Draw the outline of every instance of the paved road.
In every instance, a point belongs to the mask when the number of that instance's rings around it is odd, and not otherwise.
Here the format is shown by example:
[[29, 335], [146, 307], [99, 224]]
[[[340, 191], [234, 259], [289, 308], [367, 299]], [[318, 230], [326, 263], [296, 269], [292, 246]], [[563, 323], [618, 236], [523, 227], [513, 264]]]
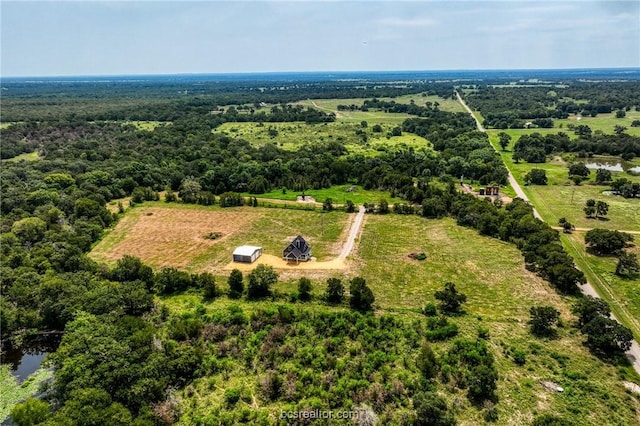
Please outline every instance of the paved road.
[[352, 222], [348, 237], [338, 257], [339, 260], [345, 260], [352, 250], [355, 244], [355, 240], [359, 232], [363, 222], [365, 213], [365, 208], [362, 206], [360, 206], [359, 210], [355, 217], [353, 222]]
[[[511, 172], [507, 166], [508, 174], [508, 179], [511, 186], [514, 190], [517, 196], [522, 199], [531, 204], [530, 201], [520, 186]], [[458, 100], [474, 119], [476, 123], [478, 130], [482, 132], [487, 132], [469, 107], [464, 101], [458, 92], [456, 90], [456, 95]], [[541, 216], [538, 212], [534, 206], [533, 209], [533, 215], [540, 220], [543, 220]], [[490, 145], [493, 147], [493, 144]]]
[[[635, 370], [640, 374], [640, 347], [634, 339], [630, 350], [626, 352], [626, 355], [632, 364]], [[528, 202], [529, 202], [528, 197], [524, 193], [508, 168], [509, 174], [509, 181], [518, 196]], [[482, 132], [486, 131], [468, 106], [461, 97], [457, 90], [456, 93], [458, 100], [474, 119], [476, 122], [477, 128]], [[583, 294], [597, 298], [600, 297], [591, 284], [587, 283], [579, 287]], [[543, 221], [534, 206], [533, 211], [534, 216]], [[611, 317], [617, 321], [619, 320], [612, 314]]]

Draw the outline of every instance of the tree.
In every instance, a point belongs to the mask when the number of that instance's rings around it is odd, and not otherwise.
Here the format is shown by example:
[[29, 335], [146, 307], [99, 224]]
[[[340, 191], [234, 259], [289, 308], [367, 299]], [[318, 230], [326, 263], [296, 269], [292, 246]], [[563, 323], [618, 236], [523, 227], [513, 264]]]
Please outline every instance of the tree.
[[569, 234], [574, 230], [575, 230], [575, 226], [571, 223], [567, 221], [565, 221], [562, 225], [563, 231], [564, 233]]
[[332, 211], [333, 209], [333, 203], [331, 198], [326, 198], [323, 204], [322, 209], [326, 211]]
[[598, 168], [596, 171], [596, 176], [595, 180], [597, 184], [604, 184], [612, 181], [612, 175], [611, 171], [603, 168]]
[[584, 208], [583, 209], [583, 210], [588, 218], [592, 217], [596, 212], [596, 204], [595, 200], [591, 199], [587, 200]]
[[148, 289], [151, 289], [153, 282], [153, 272], [152, 268], [142, 263], [142, 261], [138, 258], [130, 255], [126, 255], [117, 261], [116, 266], [111, 271], [111, 279], [120, 282], [126, 282], [139, 280], [144, 282], [147, 286]]
[[11, 228], [12, 233], [24, 243], [31, 244], [41, 240], [44, 236], [47, 226], [43, 220], [37, 217], [28, 217], [14, 222]]
[[36, 398], [29, 398], [22, 403], [16, 405], [11, 411], [11, 417], [13, 422], [18, 426], [30, 426], [42, 423], [52, 414], [49, 406], [46, 402]]
[[371, 311], [375, 298], [371, 289], [367, 286], [364, 278], [360, 277], [356, 277], [350, 280], [350, 305], [352, 308], [362, 312]]
[[351, 213], [355, 212], [355, 204], [350, 200], [346, 200], [345, 205], [345, 210], [347, 213]]
[[187, 176], [189, 177], [184, 178], [180, 186], [179, 196], [184, 203], [197, 203], [198, 195], [201, 190], [201, 186], [197, 179], [191, 176]]
[[230, 274], [228, 278], [229, 292], [229, 297], [233, 299], [237, 299], [241, 297], [244, 290], [243, 276], [241, 271], [237, 269], [233, 269]]
[[528, 323], [530, 325], [531, 333], [538, 337], [551, 337], [555, 336], [557, 332], [553, 327], [557, 324], [560, 314], [558, 310], [550, 306], [539, 306], [530, 308], [530, 319]]
[[430, 379], [435, 378], [438, 372], [438, 365], [435, 353], [431, 347], [428, 343], [424, 343], [421, 349], [416, 362], [418, 369], [422, 372], [422, 376], [426, 379]]
[[524, 180], [526, 184], [545, 185], [547, 184], [547, 180], [546, 171], [543, 169], [536, 169], [532, 169], [525, 175]]
[[299, 299], [302, 301], [307, 301], [311, 299], [311, 292], [312, 286], [311, 282], [308, 278], [304, 277], [299, 278], [298, 287], [298, 291]]
[[213, 274], [206, 272], [199, 274], [192, 274], [192, 280], [194, 286], [203, 290], [203, 295], [206, 300], [212, 300], [218, 296], [218, 291], [215, 280], [215, 276]]
[[614, 133], [617, 135], [622, 135], [627, 129], [627, 127], [619, 125], [615, 125], [614, 128]]
[[578, 300], [578, 301], [572, 308], [572, 312], [578, 316], [578, 328], [583, 329], [586, 324], [587, 324], [595, 318], [599, 316], [609, 317], [610, 311], [608, 304], [600, 298], [595, 298], [591, 296], [586, 296]]
[[248, 276], [247, 297], [250, 299], [255, 299], [269, 296], [271, 292], [270, 288], [277, 282], [279, 275], [274, 271], [273, 267], [262, 264], [259, 264]]
[[451, 314], [460, 312], [461, 305], [466, 302], [467, 298], [465, 294], [459, 293], [455, 287], [455, 283], [447, 282], [443, 290], [436, 291], [434, 295], [436, 299], [440, 301], [440, 310], [445, 313]]
[[603, 217], [607, 215], [608, 213], [609, 206], [606, 202], [602, 201], [597, 201], [596, 204], [596, 217]]
[[378, 212], [381, 214], [385, 214], [389, 213], [389, 209], [388, 202], [385, 200], [387, 199], [381, 199], [379, 203], [379, 207]]
[[585, 234], [585, 242], [589, 247], [593, 251], [600, 255], [609, 255], [614, 254], [625, 247], [627, 243], [633, 241], [633, 236], [629, 234], [613, 230], [598, 228], [590, 230]]
[[339, 278], [328, 278], [327, 281], [326, 299], [328, 303], [333, 304], [341, 304], [344, 296], [344, 286]]
[[622, 118], [626, 117], [626, 113], [624, 109], [620, 109], [616, 111], [615, 116], [617, 118]]
[[618, 262], [616, 267], [615, 274], [621, 276], [630, 276], [636, 273], [640, 272], [640, 266], [636, 254], [624, 251], [621, 251], [618, 257]]
[[416, 426], [455, 426], [456, 422], [455, 418], [451, 411], [448, 409], [445, 399], [433, 392], [417, 392], [413, 398], [413, 405], [416, 412], [416, 418], [413, 423]]
[[500, 132], [499, 134], [498, 132], [499, 139], [499, 143], [501, 147], [502, 150], [504, 151], [509, 144], [512, 138], [510, 135], [504, 132]]
[[607, 318], [602, 316], [598, 316], [583, 327], [583, 331], [587, 336], [587, 340], [586, 344], [594, 351], [605, 355], [612, 355], [620, 352], [624, 352], [630, 349], [633, 336], [630, 330], [611, 318]]
[[494, 400], [497, 387], [496, 383], [498, 378], [496, 370], [491, 366], [481, 364], [476, 366], [471, 367], [467, 375], [467, 379], [469, 386], [468, 395], [471, 400], [478, 402], [486, 400]]
[[585, 178], [589, 176], [591, 172], [590, 171], [586, 166], [584, 163], [574, 163], [569, 166], [569, 176], [580, 176]]

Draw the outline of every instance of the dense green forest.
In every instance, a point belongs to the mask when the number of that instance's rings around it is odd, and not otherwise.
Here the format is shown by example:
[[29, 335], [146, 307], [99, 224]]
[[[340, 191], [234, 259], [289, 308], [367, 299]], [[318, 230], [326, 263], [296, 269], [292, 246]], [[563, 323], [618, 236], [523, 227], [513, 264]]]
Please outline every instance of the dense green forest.
[[[585, 278], [561, 246], [557, 232], [533, 216], [531, 206], [519, 199], [506, 205], [459, 192], [456, 181], [462, 176], [483, 184], [507, 184], [507, 169], [468, 114], [445, 112], [432, 105], [402, 107], [377, 100], [413, 92], [452, 97], [453, 83], [372, 84], [301, 82], [288, 84], [255, 82], [213, 83], [185, 90], [180, 82], [155, 85], [108, 83], [94, 85], [13, 83], [2, 99], [2, 197], [0, 229], [0, 325], [3, 343], [16, 345], [41, 331], [65, 331], [59, 349], [52, 357], [54, 377], [41, 400], [31, 399], [17, 406], [12, 415], [19, 424], [71, 425], [76, 424], [173, 424], [180, 415], [174, 393], [209, 375], [229, 379], [237, 369], [254, 376], [263, 402], [279, 404], [287, 412], [319, 408], [375, 410], [383, 424], [457, 424], [450, 405], [437, 391], [441, 385], [453, 391], [466, 389], [469, 400], [490, 422], [497, 419], [495, 388], [498, 375], [486, 334], [480, 330], [474, 338], [458, 337], [451, 300], [463, 301], [450, 285], [441, 294], [440, 316], [425, 308], [425, 317], [411, 321], [383, 312], [372, 312], [375, 297], [362, 279], [347, 282], [348, 298], [341, 283], [330, 283], [336, 292], [314, 301], [317, 305], [298, 304], [301, 294], [272, 293], [273, 271], [247, 276], [247, 292], [208, 273], [192, 274], [172, 268], [153, 270], [136, 258], [125, 257], [113, 269], [88, 259], [87, 252], [120, 217], [106, 208], [107, 202], [131, 196], [135, 203], [158, 198], [158, 192], [166, 191], [167, 201], [205, 204], [238, 205], [246, 201], [237, 194], [247, 192], [256, 195], [281, 188], [299, 192], [349, 183], [387, 192], [406, 201], [390, 210], [398, 214], [418, 214], [426, 219], [452, 216], [459, 225], [476, 229], [480, 234], [514, 244], [523, 254], [526, 268], [547, 280], [563, 295], [574, 295]], [[212, 132], [224, 122], [301, 122], [308, 126], [330, 126], [336, 115], [287, 103], [307, 98], [362, 98], [360, 109], [374, 108], [410, 114], [397, 131], [423, 136], [431, 145], [422, 149], [400, 147], [369, 156], [351, 153], [341, 141], [320, 141], [289, 151], [272, 144], [256, 148], [248, 141]], [[515, 97], [507, 90], [481, 87], [467, 98], [491, 120], [514, 110], [523, 111], [508, 120], [556, 117], [572, 109], [547, 100], [549, 87], [526, 89], [518, 106], [504, 101]], [[638, 155], [638, 139], [622, 134], [572, 140], [562, 136], [521, 139], [525, 160], [530, 150], [601, 152]], [[611, 330], [607, 307], [586, 304], [581, 311], [581, 331], [591, 342], [593, 352], [605, 359], [617, 359], [632, 339], [624, 328]], [[589, 99], [589, 111], [640, 106], [637, 83], [609, 84], [576, 84], [554, 89], [557, 98]], [[271, 424], [273, 420], [266, 411], [241, 409], [239, 402], [250, 404], [255, 396], [235, 384], [226, 390], [224, 404], [213, 424]], [[247, 312], [232, 302], [222, 310], [171, 313], [162, 300], [185, 291], [206, 299], [243, 297], [270, 302]], [[435, 355], [429, 341], [452, 341], [448, 350]], [[139, 128], [134, 120], [159, 121], [153, 128]], [[20, 154], [37, 152], [37, 160], [15, 160]], [[381, 203], [367, 208], [373, 213], [387, 214]], [[206, 419], [193, 418], [193, 424], [208, 424]]]

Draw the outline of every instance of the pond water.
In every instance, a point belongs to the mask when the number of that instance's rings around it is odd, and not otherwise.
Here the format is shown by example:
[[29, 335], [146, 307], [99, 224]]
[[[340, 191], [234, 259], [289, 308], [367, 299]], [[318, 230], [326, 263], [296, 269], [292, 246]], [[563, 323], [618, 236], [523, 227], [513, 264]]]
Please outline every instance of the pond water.
[[60, 341], [60, 336], [56, 335], [49, 335], [43, 336], [25, 343], [22, 347], [12, 347], [4, 348], [0, 356], [0, 363], [9, 365], [11, 372], [17, 379], [20, 384], [25, 380], [40, 367], [47, 354], [56, 351]]
[[640, 173], [640, 166], [635, 166], [631, 163], [617, 158], [606, 159], [590, 158], [586, 164], [586, 168], [595, 169], [601, 168], [612, 171], [621, 172], [631, 171], [636, 173]]

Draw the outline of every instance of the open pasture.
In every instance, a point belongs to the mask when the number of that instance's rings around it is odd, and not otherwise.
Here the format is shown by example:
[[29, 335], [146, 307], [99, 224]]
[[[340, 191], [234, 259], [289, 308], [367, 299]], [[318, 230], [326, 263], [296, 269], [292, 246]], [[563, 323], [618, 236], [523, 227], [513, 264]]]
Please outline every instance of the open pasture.
[[[200, 271], [221, 272], [231, 261], [231, 254], [236, 247], [245, 244], [263, 246], [263, 253], [278, 257], [286, 245], [298, 234], [303, 235], [312, 246], [314, 256], [320, 261], [330, 260], [339, 254], [344, 231], [350, 216], [342, 212], [321, 212], [252, 207], [223, 208], [156, 202], [148, 202], [140, 206], [128, 210], [117, 225], [95, 246], [89, 256], [95, 260], [112, 264], [126, 254], [136, 256], [154, 268], [168, 266], [182, 268], [191, 272]], [[222, 236], [214, 240], [205, 238], [210, 232], [220, 232]]]
[[[355, 185], [347, 184], [345, 185], [335, 185], [329, 188], [313, 189], [305, 191], [305, 194], [314, 198], [316, 202], [323, 203], [327, 198], [331, 198], [334, 205], [342, 205], [346, 203], [346, 200], [351, 200], [354, 204], [373, 203], [377, 203], [383, 198], [390, 204], [406, 202], [401, 199], [396, 197], [390, 197], [389, 191], [369, 190], [365, 190], [361, 185]], [[294, 202], [301, 193], [291, 190], [286, 190], [285, 194], [281, 189], [275, 189], [267, 193], [254, 195], [259, 199], [265, 199], [284, 200]], [[244, 196], [253, 196], [253, 194], [245, 193]]]
[[[578, 185], [570, 181], [568, 175], [568, 163], [559, 156], [555, 156], [551, 161], [538, 164], [522, 162], [514, 163], [512, 159], [512, 151], [513, 141], [506, 151], [502, 151], [498, 143], [498, 131], [490, 130], [488, 134], [491, 142], [498, 151], [507, 166], [544, 219], [552, 225], [556, 225], [559, 218], [564, 217], [577, 227], [590, 228], [598, 227], [623, 230], [640, 230], [640, 199], [626, 199], [620, 196], [610, 195], [604, 193], [611, 187], [607, 185], [595, 185], [595, 173], [593, 169], [588, 180]], [[583, 208], [588, 199], [602, 200], [608, 203], [610, 207], [606, 220], [589, 219], [584, 215]], [[524, 186], [524, 177], [530, 170], [535, 168], [545, 170], [548, 180], [548, 185], [536, 185]], [[640, 183], [640, 177], [613, 171], [612, 176], [613, 180], [623, 177]], [[589, 159], [575, 159], [588, 163]]]
[[[372, 132], [371, 125], [364, 129], [359, 123], [345, 123], [341, 122], [317, 124], [307, 124], [302, 122], [288, 123], [250, 123], [225, 123], [216, 128], [214, 132], [228, 135], [235, 138], [243, 139], [258, 147], [273, 144], [282, 149], [294, 151], [305, 145], [331, 142], [333, 141], [344, 144], [349, 153], [373, 156], [380, 152], [408, 147], [416, 149], [430, 149], [431, 145], [425, 138], [412, 134], [404, 133], [400, 136], [387, 137], [387, 133], [391, 131], [394, 126], [388, 125], [382, 125], [383, 131], [379, 133]], [[356, 131], [366, 131], [367, 139], [366, 143]]]
[[404, 120], [413, 116], [403, 113], [387, 113], [383, 111], [338, 111], [338, 105], [350, 105], [354, 104], [360, 106], [364, 103], [365, 98], [356, 98], [354, 99], [320, 99], [299, 101], [296, 104], [317, 109], [324, 112], [331, 112], [335, 113], [338, 122], [351, 123], [355, 123], [359, 124], [362, 121], [367, 121], [369, 125], [378, 124], [401, 125]]

